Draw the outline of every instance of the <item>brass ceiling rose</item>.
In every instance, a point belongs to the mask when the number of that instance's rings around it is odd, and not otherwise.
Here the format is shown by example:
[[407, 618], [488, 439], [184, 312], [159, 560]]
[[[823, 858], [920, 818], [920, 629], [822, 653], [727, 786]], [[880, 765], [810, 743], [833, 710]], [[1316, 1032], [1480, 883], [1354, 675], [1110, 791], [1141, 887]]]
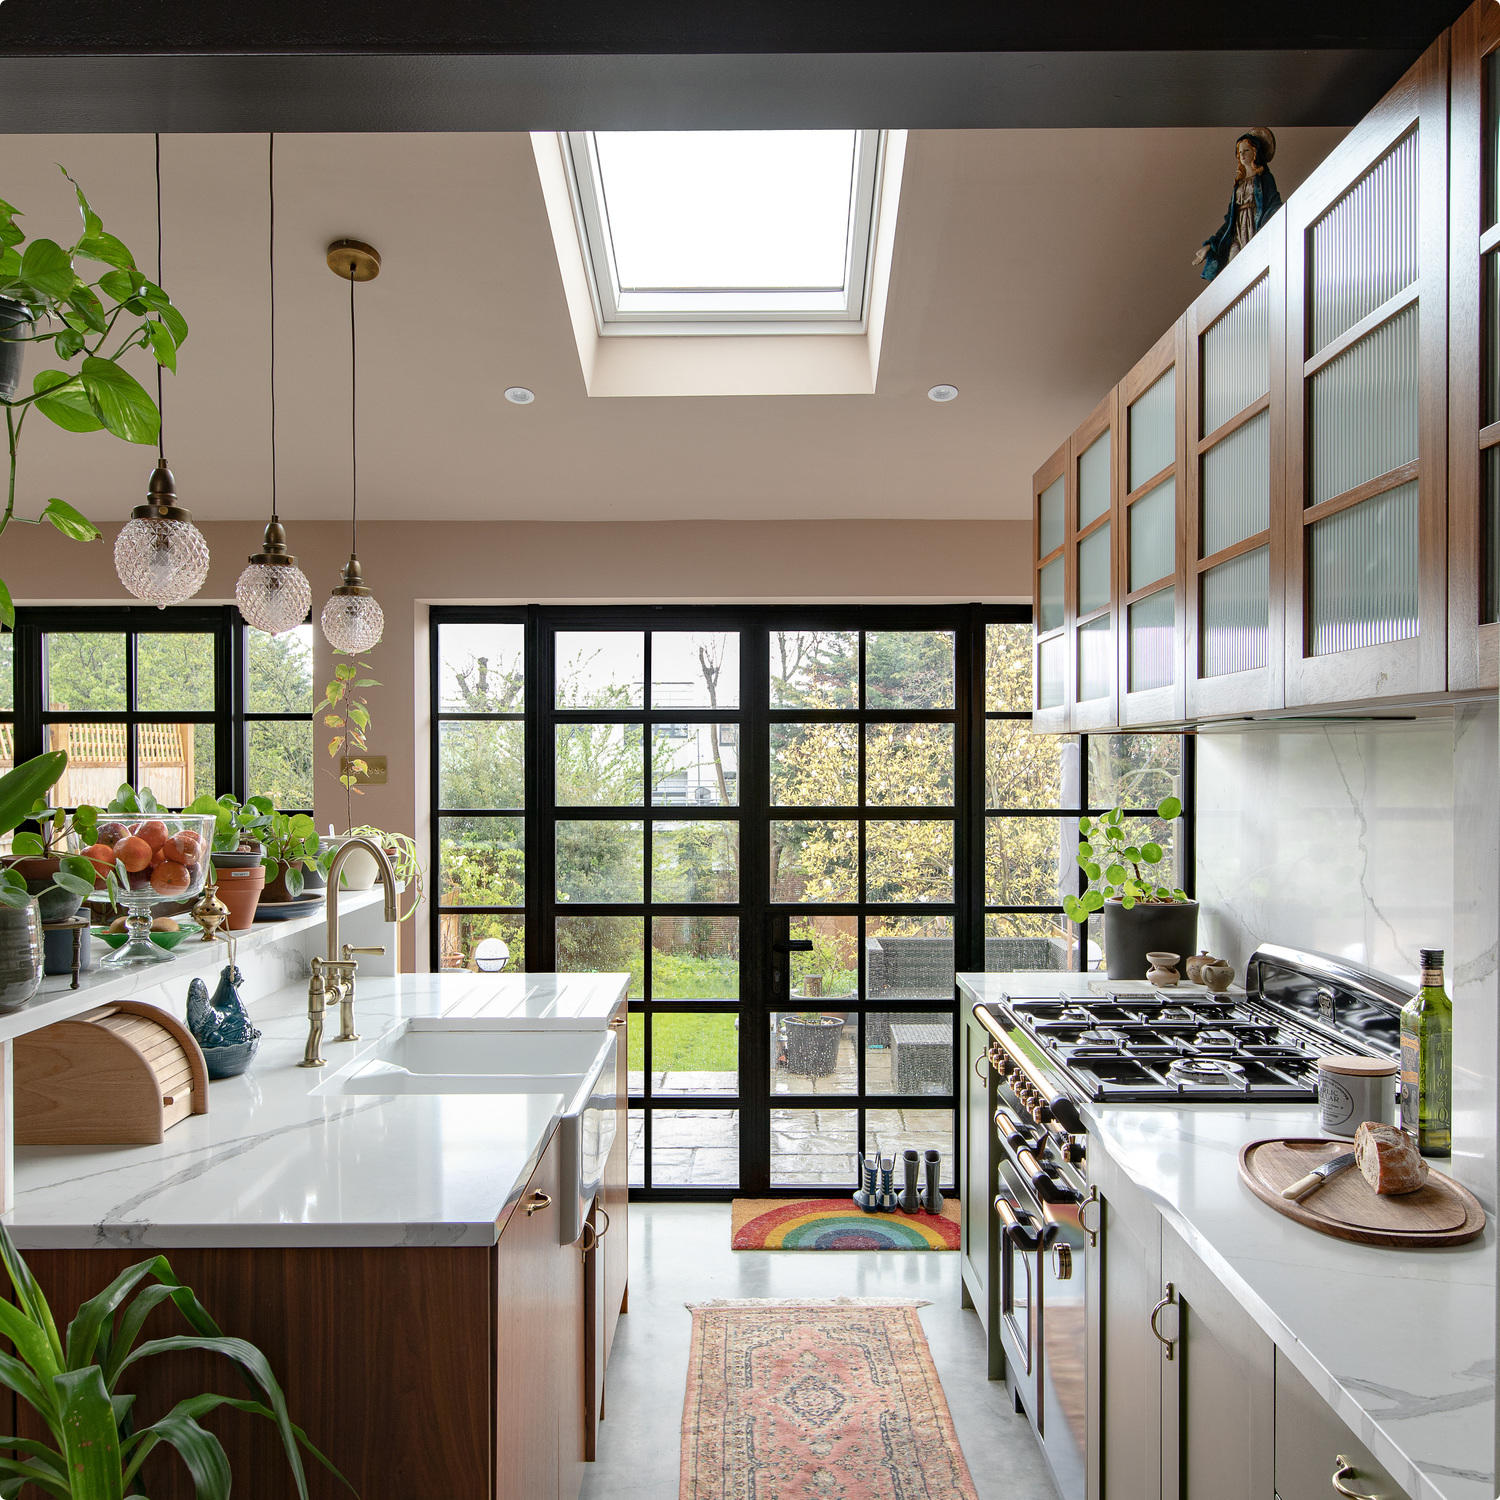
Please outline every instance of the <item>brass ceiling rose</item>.
[[366, 282], [377, 278], [381, 268], [381, 258], [379, 252], [371, 245], [353, 239], [338, 239], [328, 245], [326, 256], [328, 266], [334, 273], [347, 280], [355, 282]]

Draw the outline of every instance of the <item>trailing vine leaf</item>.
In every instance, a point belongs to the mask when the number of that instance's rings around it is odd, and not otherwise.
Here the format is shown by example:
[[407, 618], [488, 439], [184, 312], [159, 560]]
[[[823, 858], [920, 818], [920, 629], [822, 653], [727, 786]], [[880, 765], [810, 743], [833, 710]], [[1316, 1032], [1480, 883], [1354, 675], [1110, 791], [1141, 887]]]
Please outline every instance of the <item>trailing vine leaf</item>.
[[95, 412], [108, 430], [125, 441], [143, 444], [155, 443], [159, 435], [160, 417], [152, 398], [135, 378], [111, 360], [90, 356], [85, 358], [81, 370], [81, 379]]
[[40, 519], [47, 522], [64, 535], [71, 539], [85, 542], [99, 540], [102, 534], [98, 528], [75, 508], [61, 499], [54, 497], [48, 501], [41, 514]]

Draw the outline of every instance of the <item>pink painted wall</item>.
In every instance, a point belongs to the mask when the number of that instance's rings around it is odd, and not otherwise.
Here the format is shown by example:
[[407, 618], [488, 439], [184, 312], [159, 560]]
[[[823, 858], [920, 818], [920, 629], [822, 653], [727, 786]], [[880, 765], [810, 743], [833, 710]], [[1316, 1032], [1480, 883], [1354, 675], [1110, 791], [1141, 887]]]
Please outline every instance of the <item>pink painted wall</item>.
[[[382, 687], [370, 690], [371, 752], [388, 755], [389, 783], [369, 790], [356, 802], [356, 820], [427, 837], [428, 728], [427, 615], [433, 603], [1030, 602], [1030, 528], [1020, 521], [832, 521], [822, 522], [521, 523], [373, 522], [360, 527], [360, 560], [385, 612], [385, 636], [369, 659]], [[113, 574], [113, 526], [102, 544], [70, 544], [47, 528], [12, 526], [0, 544], [0, 570], [19, 604], [130, 602]], [[288, 521], [290, 543], [313, 584], [315, 617], [347, 557], [348, 531], [342, 523]], [[249, 517], [242, 524], [210, 523], [203, 526], [214, 560], [201, 601], [231, 602], [235, 579], [259, 541], [263, 521]], [[320, 825], [344, 826], [343, 792], [330, 775], [320, 777], [315, 811]], [[404, 964], [425, 966], [426, 927], [419, 923], [414, 942], [403, 941]], [[334, 654], [315, 632], [317, 681], [326, 680]]]

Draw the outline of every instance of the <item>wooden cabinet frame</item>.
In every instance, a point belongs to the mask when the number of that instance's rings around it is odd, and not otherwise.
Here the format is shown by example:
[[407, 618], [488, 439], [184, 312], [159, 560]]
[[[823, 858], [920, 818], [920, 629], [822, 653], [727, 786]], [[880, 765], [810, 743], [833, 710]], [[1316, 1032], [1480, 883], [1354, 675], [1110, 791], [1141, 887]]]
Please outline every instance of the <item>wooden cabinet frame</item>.
[[[1444, 34], [1289, 199], [1280, 217], [1286, 217], [1287, 361], [1286, 489], [1283, 516], [1288, 584], [1286, 599], [1286, 705], [1290, 707], [1367, 702], [1446, 689], [1447, 621], [1447, 112], [1448, 38]], [[1419, 306], [1418, 458], [1341, 494], [1307, 507], [1309, 385], [1314, 373], [1416, 302]], [[1418, 632], [1413, 637], [1316, 656], [1309, 655], [1308, 529], [1319, 521], [1416, 478], [1418, 485]], [[1310, 351], [1309, 239], [1315, 226], [1388, 151], [1414, 128], [1418, 129], [1418, 279], [1315, 352]]]
[[[1061, 477], [1063, 481], [1063, 542], [1044, 556], [1034, 557], [1033, 616], [1034, 623], [1033, 730], [1042, 733], [1063, 733], [1069, 729], [1076, 686], [1076, 668], [1071, 647], [1074, 589], [1074, 562], [1071, 542], [1074, 481], [1071, 458], [1071, 440], [1065, 441], [1033, 475], [1032, 533], [1034, 553], [1040, 539], [1041, 495]], [[1043, 567], [1062, 556], [1064, 615], [1060, 626], [1043, 634], [1040, 629], [1041, 615], [1040, 581]], [[1062, 700], [1058, 705], [1043, 707], [1041, 703], [1041, 660], [1043, 643], [1059, 643], [1065, 659]]]
[[[1486, 0], [1477, 0], [1452, 27], [1450, 102], [1448, 462], [1449, 689], [1492, 689], [1500, 684], [1500, 625], [1482, 622], [1482, 551], [1490, 542], [1483, 525], [1483, 453], [1500, 443], [1500, 421], [1483, 426], [1483, 371], [1500, 359], [1500, 350], [1488, 347], [1484, 325], [1482, 264], [1487, 255], [1500, 248], [1500, 202], [1486, 203], [1484, 139], [1487, 115], [1483, 84], [1484, 60], [1500, 46], [1500, 8]], [[1500, 100], [1490, 100], [1490, 113], [1500, 107]]]
[[[1182, 721], [1185, 711], [1184, 658], [1185, 640], [1184, 519], [1186, 502], [1185, 425], [1187, 371], [1185, 362], [1186, 322], [1180, 319], [1121, 382], [1118, 398], [1118, 457], [1115, 514], [1115, 629], [1118, 645], [1116, 676], [1119, 724], [1135, 726]], [[1173, 641], [1170, 655], [1173, 677], [1168, 685], [1134, 692], [1130, 691], [1130, 657], [1129, 606], [1161, 590], [1166, 583], [1172, 586], [1174, 605]], [[1136, 400], [1172, 369], [1176, 370], [1173, 462], [1130, 490], [1130, 410]], [[1130, 589], [1130, 507], [1170, 477], [1174, 482], [1173, 558], [1171, 572], [1134, 590]]]
[[[1117, 527], [1121, 476], [1121, 446], [1118, 429], [1119, 387], [1114, 388], [1071, 436], [1066, 503], [1067, 591], [1067, 630], [1072, 709], [1068, 727], [1079, 733], [1114, 727], [1118, 722], [1119, 599], [1120, 581], [1117, 538], [1111, 534], [1109, 553], [1110, 582], [1105, 606], [1083, 613], [1079, 607], [1078, 546], [1104, 526]], [[1107, 616], [1110, 630], [1106, 653], [1110, 666], [1110, 688], [1103, 696], [1080, 702], [1078, 698], [1078, 662], [1079, 632], [1082, 627]], [[1085, 454], [1106, 431], [1110, 436], [1110, 502], [1102, 515], [1084, 527], [1079, 525], [1079, 463]]]
[[[1183, 671], [1186, 692], [1185, 713], [1188, 720], [1279, 709], [1284, 703], [1285, 557], [1283, 524], [1286, 411], [1285, 386], [1285, 214], [1275, 214], [1189, 308], [1186, 320], [1186, 476], [1184, 512], [1185, 625]], [[1202, 578], [1211, 568], [1264, 546], [1268, 549], [1268, 632], [1266, 666], [1224, 675], [1202, 676], [1201, 623]], [[1207, 557], [1203, 556], [1202, 477], [1204, 455], [1263, 411], [1269, 414], [1269, 527]], [[1202, 432], [1204, 405], [1203, 341], [1216, 324], [1263, 280], [1268, 287], [1268, 393], [1208, 433]]]

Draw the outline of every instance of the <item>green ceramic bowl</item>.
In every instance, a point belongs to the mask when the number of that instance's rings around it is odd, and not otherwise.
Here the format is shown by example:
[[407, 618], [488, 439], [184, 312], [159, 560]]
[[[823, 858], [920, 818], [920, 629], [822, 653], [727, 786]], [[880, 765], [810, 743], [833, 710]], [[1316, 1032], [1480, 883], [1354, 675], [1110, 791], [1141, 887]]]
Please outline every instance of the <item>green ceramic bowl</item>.
[[[150, 935], [152, 943], [166, 951], [171, 951], [189, 936], [201, 933], [201, 926], [191, 922], [180, 922], [179, 931], [153, 931]], [[111, 949], [123, 947], [129, 935], [124, 932], [113, 932], [103, 927], [93, 927], [92, 934]]]

